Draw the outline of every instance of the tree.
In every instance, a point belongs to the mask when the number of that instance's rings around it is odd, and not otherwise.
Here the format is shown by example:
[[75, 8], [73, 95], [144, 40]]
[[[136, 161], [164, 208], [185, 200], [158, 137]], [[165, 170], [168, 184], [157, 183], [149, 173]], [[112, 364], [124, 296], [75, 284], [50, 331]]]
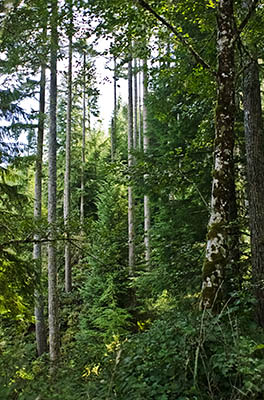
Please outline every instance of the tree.
[[[147, 62], [146, 57], [143, 61], [143, 146], [145, 154], [148, 150], [149, 146], [149, 139], [147, 129], [147, 105], [148, 85], [148, 81]], [[149, 196], [146, 194], [144, 194], [144, 234], [145, 256], [145, 260], [148, 265], [150, 261], [150, 205]], [[145, 179], [148, 177], [145, 175]]]
[[[260, 30], [257, 25], [258, 17], [257, 12], [243, 38], [242, 54], [244, 55], [243, 84], [244, 125], [247, 165], [247, 189], [249, 205], [249, 220], [251, 251], [251, 255], [253, 286], [257, 302], [256, 311], [256, 318], [259, 325], [264, 328], [263, 309], [264, 311], [264, 294], [263, 289], [264, 265], [263, 228], [264, 216], [263, 201], [264, 189], [261, 177], [264, 172], [264, 145], [263, 124], [261, 96], [260, 68], [258, 64], [258, 55], [259, 51], [256, 38], [258, 37]], [[250, 14], [252, 7], [251, 1], [244, 1], [242, 10]], [[255, 35], [251, 35], [254, 28]]]
[[[129, 259], [129, 271], [132, 276], [134, 272], [135, 262], [135, 229], [134, 200], [133, 189], [130, 183], [128, 190], [128, 237]], [[134, 137], [133, 132], [133, 85], [132, 62], [131, 58], [128, 63], [128, 168], [131, 169], [133, 165], [133, 156], [132, 154], [134, 146], [133, 147], [134, 142], [133, 141]]]
[[263, 241], [264, 233], [264, 217], [263, 202], [264, 188], [262, 180], [264, 154], [264, 147], [263, 124], [260, 92], [259, 71], [259, 67], [256, 58], [250, 60], [244, 71], [243, 88], [244, 119], [247, 159], [248, 185], [249, 209], [249, 219], [251, 236], [252, 266], [253, 283], [257, 301], [257, 307], [256, 312], [257, 320], [260, 326], [264, 327], [264, 292], [263, 288], [264, 266], [264, 245]]
[[111, 159], [113, 162], [115, 158], [116, 148], [116, 130], [117, 110], [117, 79], [118, 81], [117, 72], [116, 58], [114, 55], [114, 71], [113, 80], [114, 86], [113, 84], [114, 90], [114, 94], [113, 92], [114, 98], [114, 104], [113, 115], [111, 123]]
[[56, 240], [56, 193], [57, 179], [56, 160], [57, 138], [57, 125], [56, 121], [57, 105], [57, 60], [58, 38], [57, 28], [58, 18], [58, 6], [56, 0], [51, 0], [51, 21], [50, 19], [51, 29], [50, 58], [50, 69], [51, 73], [50, 82], [50, 115], [49, 138], [49, 153], [48, 157], [49, 169], [48, 192], [48, 219], [50, 235], [49, 233], [48, 256], [48, 301], [49, 305], [48, 309], [49, 321], [49, 345], [51, 362], [55, 365], [59, 357], [59, 333], [58, 300], [57, 277]]
[[234, 25], [233, 0], [224, 0], [218, 3], [217, 14], [217, 24], [218, 29], [217, 38], [218, 62], [217, 73], [217, 102], [215, 118], [215, 137], [214, 166], [211, 201], [211, 213], [208, 228], [208, 237], [204, 267], [203, 268], [203, 278], [202, 299], [203, 307], [210, 308], [217, 308], [221, 302], [221, 293], [224, 277], [226, 267], [229, 260], [229, 240], [228, 231], [231, 220], [231, 205], [233, 200], [234, 192], [234, 166], [233, 157], [234, 139], [235, 91], [234, 38]]
[[[37, 139], [37, 149], [35, 173], [35, 188], [34, 211], [34, 217], [38, 223], [42, 215], [42, 166], [43, 150], [44, 128], [45, 99], [46, 73], [46, 68], [44, 63], [41, 68], [40, 88], [39, 111], [39, 117]], [[46, 351], [47, 345], [45, 323], [44, 314], [43, 295], [39, 290], [35, 290], [36, 303], [35, 307], [36, 329], [36, 338], [38, 355], [40, 355]], [[39, 280], [41, 281], [42, 270], [41, 266], [42, 262], [40, 237], [39, 233], [34, 235], [35, 242], [33, 248], [33, 257], [36, 262], [38, 268]], [[39, 286], [41, 287], [41, 283], [39, 281]]]
[[138, 132], [138, 71], [137, 60], [135, 56], [134, 58], [134, 63], [133, 61], [134, 67], [134, 71], [133, 75], [134, 79], [133, 78], [134, 83], [133, 87], [134, 89], [134, 93], [133, 100], [134, 98], [133, 105], [133, 109], [134, 107], [133, 114], [134, 121], [133, 124], [133, 145], [134, 149], [137, 149], [139, 147]]
[[80, 221], [82, 229], [83, 229], [84, 223], [84, 191], [85, 179], [84, 175], [85, 165], [85, 159], [86, 137], [86, 54], [84, 50], [83, 57], [83, 100], [82, 109], [83, 113], [82, 118], [82, 145], [81, 176], [81, 188], [80, 209]]
[[[69, 239], [68, 229], [70, 214], [70, 198], [71, 192], [70, 188], [71, 178], [71, 137], [72, 105], [72, 45], [73, 27], [72, 4], [71, 0], [69, 4], [70, 18], [70, 23], [68, 37], [68, 82], [67, 88], [68, 92], [67, 95], [67, 112], [66, 135], [65, 164], [64, 187], [64, 223], [66, 231], [66, 238]], [[70, 243], [67, 239], [65, 243], [65, 290], [67, 293], [71, 291], [72, 287], [71, 255], [71, 247]]]

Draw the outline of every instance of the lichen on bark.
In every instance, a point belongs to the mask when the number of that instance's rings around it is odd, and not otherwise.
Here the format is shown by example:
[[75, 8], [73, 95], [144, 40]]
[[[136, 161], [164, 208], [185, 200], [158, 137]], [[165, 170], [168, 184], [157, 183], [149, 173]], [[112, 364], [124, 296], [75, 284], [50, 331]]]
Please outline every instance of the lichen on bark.
[[234, 179], [233, 149], [234, 145], [234, 116], [235, 106], [234, 97], [235, 93], [234, 54], [234, 48], [232, 41], [234, 34], [234, 27], [233, 4], [233, 0], [222, 0], [218, 3], [217, 12], [218, 33], [217, 40], [218, 59], [217, 78], [217, 104], [215, 112], [215, 140], [214, 165], [211, 200], [211, 214], [208, 226], [207, 244], [206, 253], [203, 269], [203, 277], [201, 307], [205, 308], [220, 309], [222, 298], [222, 291], [225, 269], [228, 262], [229, 252], [229, 237], [230, 233], [228, 227], [234, 216], [233, 209], [233, 205], [235, 200]]

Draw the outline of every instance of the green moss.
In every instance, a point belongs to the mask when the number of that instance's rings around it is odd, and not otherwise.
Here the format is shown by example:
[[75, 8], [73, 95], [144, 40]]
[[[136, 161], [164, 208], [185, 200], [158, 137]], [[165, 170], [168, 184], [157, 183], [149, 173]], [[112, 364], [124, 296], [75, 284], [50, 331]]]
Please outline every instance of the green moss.
[[224, 235], [225, 237], [225, 224], [222, 222], [216, 222], [212, 224], [211, 224], [208, 229], [207, 238], [208, 240], [212, 240], [213, 239], [219, 235]]
[[220, 253], [216, 253], [212, 255], [213, 260], [211, 261], [207, 260], [207, 259], [204, 261], [202, 273], [204, 279], [207, 277], [211, 277], [216, 271], [217, 270], [222, 270], [226, 262], [226, 258]]
[[220, 181], [223, 179], [224, 175], [225, 175], [223, 170], [214, 170], [212, 174], [213, 178], [214, 178]]
[[208, 306], [211, 306], [213, 304], [215, 297], [215, 288], [213, 287], [205, 287], [203, 291], [203, 301], [204, 305], [208, 300]]

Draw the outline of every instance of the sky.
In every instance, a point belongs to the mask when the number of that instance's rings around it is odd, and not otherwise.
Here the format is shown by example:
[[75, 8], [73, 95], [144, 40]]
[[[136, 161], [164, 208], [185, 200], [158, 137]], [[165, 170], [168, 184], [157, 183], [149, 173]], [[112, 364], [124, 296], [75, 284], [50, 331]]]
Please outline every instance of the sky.
[[[113, 66], [113, 62], [108, 63], [108, 59], [102, 56], [98, 56], [95, 61], [97, 73], [98, 87], [100, 91], [99, 104], [100, 113], [100, 117], [103, 121], [103, 128], [106, 133], [110, 127], [114, 104], [114, 99]], [[117, 98], [121, 96], [123, 103], [127, 103], [127, 81], [124, 79], [119, 79], [117, 87]], [[104, 40], [100, 40], [97, 50], [102, 52], [109, 44]], [[111, 67], [111, 71], [107, 68], [107, 64]]]

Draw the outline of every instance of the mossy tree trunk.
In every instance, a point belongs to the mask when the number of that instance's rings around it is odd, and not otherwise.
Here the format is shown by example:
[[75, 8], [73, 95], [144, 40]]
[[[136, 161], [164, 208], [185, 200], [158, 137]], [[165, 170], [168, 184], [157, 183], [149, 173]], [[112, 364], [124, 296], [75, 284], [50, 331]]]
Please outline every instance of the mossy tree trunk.
[[264, 327], [264, 184], [263, 180], [264, 172], [264, 137], [262, 113], [259, 76], [259, 68], [257, 58], [253, 60], [248, 60], [249, 63], [244, 72], [243, 86], [244, 108], [244, 118], [245, 136], [247, 160], [248, 186], [249, 212], [251, 239], [252, 271], [255, 294], [256, 294], [257, 304], [256, 312], [257, 320], [260, 326]]
[[229, 225], [233, 217], [234, 195], [235, 197], [233, 152], [234, 144], [234, 121], [235, 107], [234, 96], [235, 92], [234, 81], [235, 77], [234, 58], [234, 27], [233, 4], [233, 0], [221, 0], [218, 2], [217, 17], [218, 33], [217, 40], [218, 60], [217, 75], [217, 103], [215, 115], [215, 137], [214, 166], [211, 199], [211, 213], [208, 228], [208, 233], [206, 253], [203, 269], [202, 306], [208, 308], [218, 310], [221, 304], [222, 288], [228, 262], [230, 262], [230, 229]]

